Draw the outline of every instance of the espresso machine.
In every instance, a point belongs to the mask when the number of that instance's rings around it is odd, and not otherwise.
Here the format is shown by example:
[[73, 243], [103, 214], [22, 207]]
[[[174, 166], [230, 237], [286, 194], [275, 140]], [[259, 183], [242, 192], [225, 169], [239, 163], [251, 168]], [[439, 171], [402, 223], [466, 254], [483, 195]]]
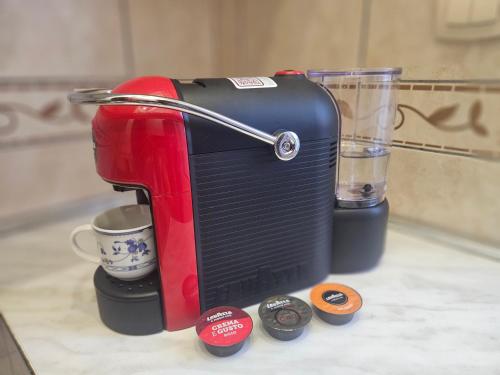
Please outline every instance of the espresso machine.
[[[354, 240], [359, 251], [361, 242], [365, 249], [373, 245], [357, 230], [358, 238], [344, 238], [334, 228], [348, 216], [338, 213], [338, 201], [337, 164], [341, 110], [329, 86], [311, 81], [301, 71], [283, 70], [270, 77], [216, 78], [185, 81], [154, 76], [132, 79], [111, 90], [78, 90], [68, 96], [73, 103], [100, 105], [92, 123], [92, 130], [97, 173], [118, 191], [136, 190], [139, 203], [148, 204], [151, 209], [157, 254], [157, 270], [143, 279], [129, 282], [117, 280], [98, 268], [94, 280], [101, 319], [110, 328], [121, 333], [138, 335], [155, 333], [164, 329], [174, 331], [192, 326], [201, 313], [215, 306], [226, 305], [245, 307], [259, 302], [272, 295], [288, 293], [315, 285], [333, 271], [351, 272], [352, 266], [343, 268], [342, 258], [346, 256], [363, 263], [362, 254], [348, 254]], [[368, 216], [377, 222], [384, 236], [387, 213]], [[366, 219], [367, 213], [348, 218], [352, 226]], [[361, 210], [380, 210], [378, 204]]]

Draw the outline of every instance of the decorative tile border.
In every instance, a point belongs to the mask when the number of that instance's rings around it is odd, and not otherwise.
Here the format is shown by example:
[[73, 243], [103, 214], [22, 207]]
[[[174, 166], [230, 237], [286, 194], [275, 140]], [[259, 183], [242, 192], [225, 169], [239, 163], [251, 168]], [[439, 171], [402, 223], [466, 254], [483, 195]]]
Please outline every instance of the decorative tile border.
[[0, 151], [44, 145], [54, 143], [60, 143], [86, 140], [90, 139], [90, 122], [93, 110], [76, 105], [71, 105], [66, 98], [67, 93], [76, 88], [105, 87], [115, 87], [118, 81], [110, 80], [84, 80], [44, 79], [31, 80], [25, 79], [0, 79]]
[[6, 120], [0, 127], [0, 137], [10, 135], [16, 132], [20, 125], [20, 117], [24, 116], [43, 123], [50, 126], [59, 126], [65, 123], [70, 123], [74, 121], [82, 123], [87, 123], [91, 120], [87, 113], [82, 111], [81, 106], [75, 105], [68, 105], [61, 99], [47, 101], [40, 109], [35, 108], [29, 104], [17, 102], [10, 103], [0, 102], [0, 115], [4, 116]]
[[[500, 94], [500, 80], [480, 81], [448, 80], [444, 81], [432, 80], [402, 80], [398, 85], [378, 84], [368, 84], [360, 86], [365, 89], [392, 89], [397, 87], [401, 91], [392, 146], [407, 149], [482, 159], [483, 160], [500, 161], [500, 152], [499, 141], [495, 142], [496, 137], [500, 140], [500, 127], [495, 124], [500, 116], [500, 108], [496, 104], [498, 100], [496, 95]], [[347, 103], [340, 101], [340, 107], [345, 116], [352, 116], [352, 110]], [[356, 85], [351, 84], [345, 85], [332, 84], [327, 86], [332, 89], [356, 89]], [[444, 106], [442, 102], [451, 102]], [[443, 134], [450, 133], [449, 137]]]
[[490, 83], [484, 82], [480, 83], [472, 81], [469, 83], [466, 81], [456, 81], [456, 83], [452, 83], [449, 81], [443, 81], [451, 83], [436, 83], [430, 80], [428, 84], [421, 81], [417, 83], [410, 83], [413, 81], [400, 81], [403, 82], [396, 86], [400, 89], [398, 90], [409, 91], [431, 91], [448, 92], [453, 91], [457, 92], [480, 93], [500, 93], [500, 84], [495, 81], [491, 81]]
[[[388, 89], [397, 88], [402, 91], [442, 91], [447, 92], [451, 91], [462, 92], [471, 92], [500, 93], [500, 84], [496, 81], [487, 82], [489, 81], [481, 82], [471, 81], [472, 83], [467, 83], [470, 81], [455, 81], [457, 83], [450, 83], [454, 81], [427, 81], [416, 81], [419, 83], [412, 83], [413, 81], [408, 81], [400, 80], [401, 83], [396, 85], [380, 84], [366, 84], [360, 85], [361, 88], [366, 89]], [[345, 84], [340, 85], [338, 84], [330, 84], [326, 87], [333, 89], [356, 89], [357, 86], [352, 84], [349, 85]], [[435, 83], [437, 82], [446, 82], [444, 83]]]
[[485, 160], [496, 161], [500, 161], [500, 151], [482, 150], [463, 148], [448, 146], [436, 145], [432, 144], [408, 141], [398, 140], [400, 139], [394, 139], [392, 145], [393, 147], [423, 151], [452, 155], [477, 158]]
[[[90, 130], [78, 130], [74, 127], [88, 124], [91, 116], [79, 107], [66, 102], [65, 94], [76, 87], [114, 87], [118, 81], [89, 79], [79, 80], [47, 79], [30, 80], [24, 79], [0, 79], [0, 93], [11, 93], [15, 94], [60, 91], [63, 97], [51, 98], [42, 106], [24, 103], [17, 101], [10, 102], [0, 101], [0, 150], [33, 146], [57, 142], [79, 141], [88, 138]], [[418, 137], [401, 134], [400, 128], [409, 126], [407, 119], [409, 114], [415, 115], [424, 123], [439, 131], [453, 133], [468, 131], [478, 137], [487, 138], [491, 130], [500, 132], [500, 130], [485, 128], [483, 119], [485, 104], [484, 100], [490, 96], [500, 94], [500, 81], [447, 81], [419, 80], [417, 81], [403, 81], [397, 86], [403, 93], [413, 92], [418, 96], [430, 91], [438, 95], [473, 95], [472, 99], [468, 106], [468, 116], [464, 119], [455, 119], [459, 108], [464, 109], [464, 103], [453, 103], [449, 105], [442, 105], [428, 113], [413, 102], [414, 96], [403, 98], [398, 108], [398, 117], [392, 146], [408, 149], [498, 161], [500, 160], [500, 150], [494, 148], [468, 147], [466, 137], [458, 144], [439, 141], [426, 142]], [[55, 128], [63, 124], [69, 124], [64, 130], [71, 129], [71, 133], [31, 134], [16, 136], [25, 119], [38, 122], [46, 127]], [[369, 89], [390, 89], [392, 86], [381, 84], [364, 85]], [[343, 85], [342, 88], [356, 89], [356, 85]], [[331, 85], [330, 88], [339, 88], [339, 85]], [[497, 112], [500, 118], [500, 108]]]
[[[487, 160], [500, 161], [500, 151], [491, 151], [471, 149], [449, 146], [445, 146], [434, 144], [400, 140], [401, 139], [393, 139], [391, 145], [392, 147], [431, 152], [466, 157], [470, 157]], [[366, 137], [353, 137], [349, 135], [344, 135], [341, 139], [352, 139], [354, 138], [361, 142], [366, 141], [383, 145], [382, 140], [378, 138]]]

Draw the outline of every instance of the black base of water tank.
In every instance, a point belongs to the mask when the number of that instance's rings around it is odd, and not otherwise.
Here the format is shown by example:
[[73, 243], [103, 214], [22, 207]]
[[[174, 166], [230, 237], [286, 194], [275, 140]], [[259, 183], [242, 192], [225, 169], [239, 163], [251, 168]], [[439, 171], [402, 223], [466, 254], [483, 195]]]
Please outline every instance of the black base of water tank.
[[366, 208], [335, 208], [333, 215], [333, 233], [332, 256], [331, 273], [347, 273], [368, 270], [376, 266], [381, 258], [384, 250], [389, 208], [387, 200], [375, 206]]
[[102, 267], [98, 267], [94, 275], [94, 282], [96, 293], [99, 312], [101, 319], [106, 326], [117, 332], [130, 335], [146, 335], [161, 332], [164, 328], [160, 295], [160, 286], [159, 277], [156, 271], [138, 280], [130, 281], [124, 281], [113, 277], [106, 273]]

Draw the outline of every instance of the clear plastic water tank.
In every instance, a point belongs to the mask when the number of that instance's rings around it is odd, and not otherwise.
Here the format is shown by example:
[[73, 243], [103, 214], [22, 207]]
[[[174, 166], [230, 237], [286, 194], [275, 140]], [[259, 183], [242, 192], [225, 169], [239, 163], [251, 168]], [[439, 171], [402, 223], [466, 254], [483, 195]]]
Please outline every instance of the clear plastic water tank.
[[321, 70], [309, 70], [307, 74], [309, 79], [325, 86], [333, 95], [338, 103], [341, 114], [341, 124], [336, 193], [338, 207], [357, 208], [374, 206], [380, 203], [385, 199], [388, 163], [390, 155], [394, 122], [398, 99], [398, 84], [402, 68], [381, 68], [379, 69], [358, 69], [341, 71]]

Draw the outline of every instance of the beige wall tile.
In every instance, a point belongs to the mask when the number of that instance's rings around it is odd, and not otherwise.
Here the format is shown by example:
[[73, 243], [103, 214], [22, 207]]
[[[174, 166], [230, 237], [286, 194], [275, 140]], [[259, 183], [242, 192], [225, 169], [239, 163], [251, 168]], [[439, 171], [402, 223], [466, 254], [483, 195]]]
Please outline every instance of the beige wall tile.
[[500, 246], [500, 201], [499, 196], [500, 176], [500, 163], [479, 160], [470, 158], [446, 155], [439, 155], [434, 153], [393, 148], [389, 168], [388, 197], [391, 207], [391, 215], [397, 215], [478, 240]]
[[[428, 0], [418, 1], [378, 0], [371, 2], [370, 25], [367, 35], [367, 66], [402, 66], [405, 89], [400, 92], [400, 107], [405, 117], [404, 124], [394, 132], [395, 146], [389, 168], [388, 194], [391, 204], [391, 213], [482, 241], [500, 245], [500, 203], [497, 186], [500, 182], [500, 127], [498, 123], [500, 91], [498, 84], [490, 79], [500, 78], [500, 39], [480, 41], [446, 41], [439, 39], [436, 30], [438, 1]], [[484, 79], [491, 81], [460, 83], [460, 79]], [[398, 114], [396, 124], [402, 118]]]
[[50, 209], [55, 205], [77, 200], [110, 191], [109, 185], [101, 181], [96, 173], [92, 153], [90, 120], [96, 109], [91, 107], [74, 107], [69, 104], [66, 97], [67, 93], [76, 87], [87, 86], [99, 87], [112, 85], [130, 72], [129, 62], [124, 58], [127, 43], [124, 32], [126, 12], [125, 1], [74, 0], [20, 1], [6, 0], [0, 2], [0, 48], [2, 52], [0, 60], [0, 168], [3, 182], [0, 186], [0, 219], [40, 209]]
[[129, 1], [131, 19], [133, 46], [137, 75], [151, 75], [156, 74], [179, 78], [209, 77], [218, 75], [217, 56], [219, 52], [217, 48], [217, 29], [219, 1], [207, 0], [188, 0], [184, 1], [168, 0], [133, 0]]
[[40, 209], [49, 209], [55, 205], [89, 197], [111, 191], [111, 186], [100, 179], [95, 170], [90, 134], [87, 139], [57, 143], [55, 142], [34, 147], [21, 147], [4, 150], [0, 150], [0, 169], [2, 173], [2, 182], [0, 186], [0, 220], [13, 215], [20, 215], [27, 212]]
[[377, 0], [371, 2], [371, 10], [370, 25], [368, 35], [366, 66], [403, 66], [405, 69], [404, 78], [436, 78], [443, 79], [450, 78], [500, 78], [500, 39], [496, 39], [481, 41], [450, 42], [438, 40], [435, 26], [438, 2], [434, 0], [406, 1], [396, 0]]
[[187, 78], [205, 76], [272, 75], [275, 71], [290, 68], [300, 69], [351, 66], [356, 64], [358, 53], [361, 0], [346, 2], [338, 0], [319, 0], [311, 2], [296, 0], [250, 0], [232, 1], [210, 0], [169, 1], [151, 0], [143, 1], [131, 0], [130, 7], [137, 74], [159, 74]]
[[0, 219], [39, 209], [49, 209], [54, 205], [90, 197], [111, 190], [109, 185], [101, 181], [95, 170], [92, 147], [90, 121], [95, 111], [95, 107], [80, 107], [70, 105], [65, 97], [70, 88], [41, 89], [34, 83], [32, 87], [4, 89], [0, 91], [0, 169], [3, 181], [0, 185]]
[[2, 52], [0, 60], [0, 77], [35, 77], [104, 76], [121, 77], [127, 72], [124, 58], [124, 42], [118, 1], [80, 0], [73, 1], [57, 0], [31, 1], [3, 0], [0, 3], [0, 48]]
[[217, 53], [216, 60], [218, 68], [218, 76], [241, 76], [246, 69], [240, 65], [245, 61], [242, 61], [242, 53], [246, 48], [246, 29], [247, 18], [242, 16], [246, 6], [247, 0], [231, 0], [227, 1], [222, 0], [219, 9], [216, 25], [217, 45], [216, 43]]
[[235, 8], [233, 18], [239, 20], [236, 32], [238, 38], [234, 50], [237, 54], [238, 70], [235, 69], [238, 74], [272, 74], [276, 71], [289, 68], [304, 70], [312, 68], [330, 68], [355, 66], [357, 62], [360, 33], [359, 29], [361, 17], [362, 1], [320, 0], [306, 2], [298, 0], [252, 0], [254, 1], [238, 2], [239, 6]]

